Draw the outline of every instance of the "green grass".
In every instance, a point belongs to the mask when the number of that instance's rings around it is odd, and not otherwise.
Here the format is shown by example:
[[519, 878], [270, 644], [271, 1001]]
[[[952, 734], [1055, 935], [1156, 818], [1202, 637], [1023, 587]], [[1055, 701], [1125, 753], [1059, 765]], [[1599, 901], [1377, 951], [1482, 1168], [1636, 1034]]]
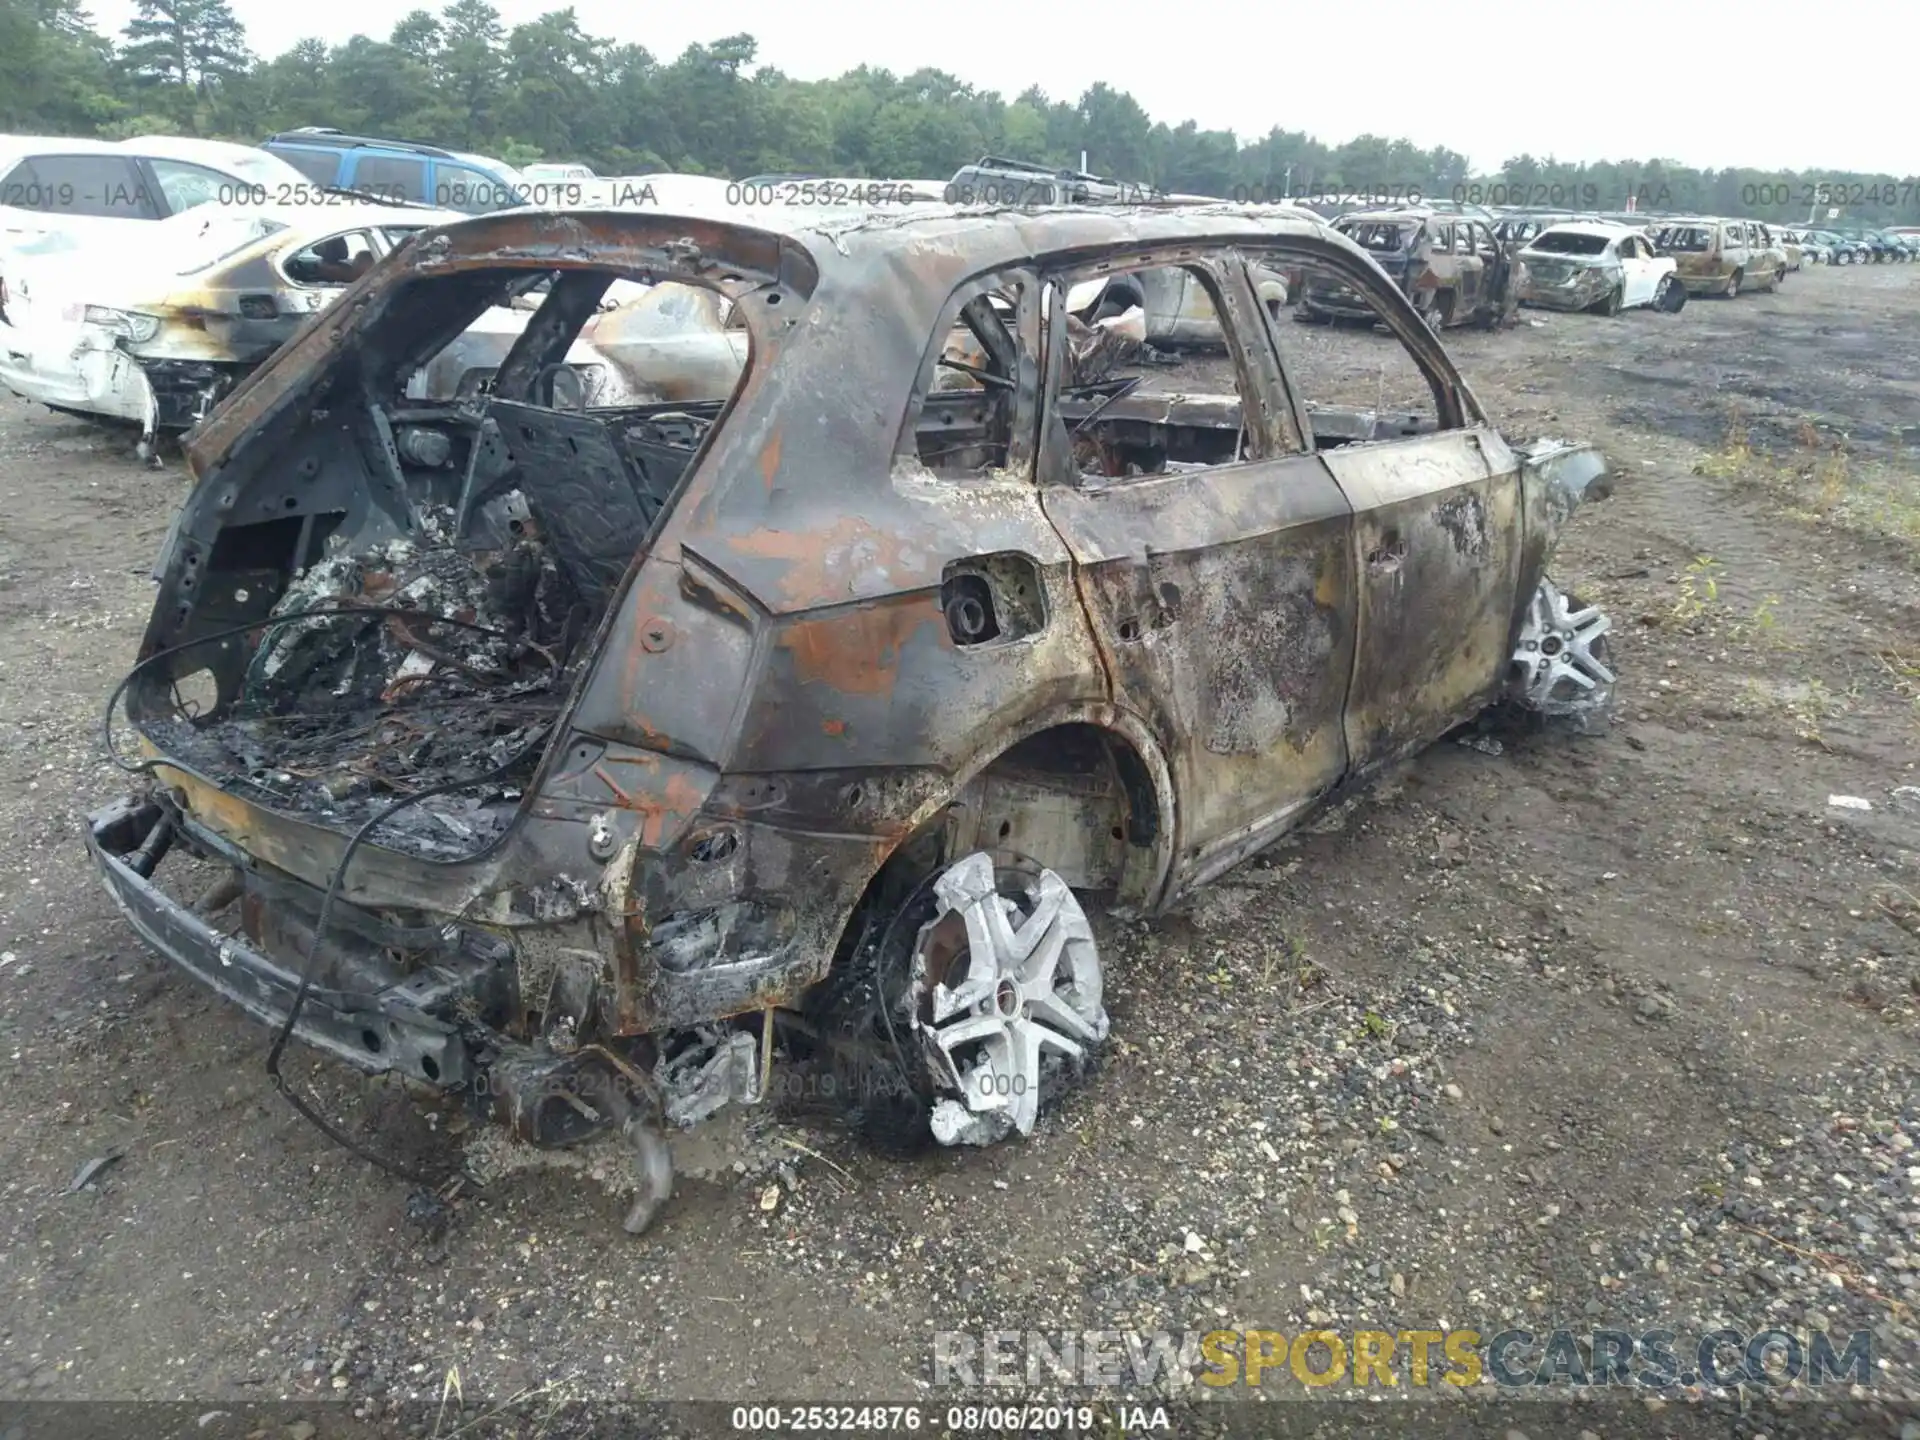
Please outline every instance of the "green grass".
[[1801, 422], [1793, 448], [1784, 454], [1754, 447], [1743, 417], [1735, 410], [1722, 443], [1694, 465], [1695, 473], [1762, 488], [1775, 498], [1789, 517], [1810, 524], [1824, 524], [1920, 548], [1920, 458], [1905, 452], [1894, 462], [1863, 459], [1852, 450], [1845, 437], [1824, 436], [1809, 418]]

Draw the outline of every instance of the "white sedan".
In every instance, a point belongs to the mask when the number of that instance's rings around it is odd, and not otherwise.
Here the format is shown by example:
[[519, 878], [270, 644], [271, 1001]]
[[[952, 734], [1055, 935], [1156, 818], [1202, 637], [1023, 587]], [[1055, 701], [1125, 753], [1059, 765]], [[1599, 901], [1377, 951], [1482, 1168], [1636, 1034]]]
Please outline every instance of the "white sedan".
[[159, 431], [189, 429], [235, 384], [390, 251], [422, 228], [464, 218], [452, 212], [345, 202], [245, 209], [201, 206], [147, 226], [137, 247], [98, 237], [75, 244], [54, 236], [6, 257], [0, 297], [0, 386], [53, 407], [142, 424], [144, 448]]
[[116, 142], [86, 139], [0, 135], [0, 252], [25, 246], [78, 245], [115, 235], [125, 242], [154, 223], [207, 204], [247, 207], [301, 202], [317, 188], [283, 160], [254, 146], [191, 138], [151, 136]]
[[1521, 294], [1521, 303], [1548, 308], [1614, 315], [1627, 308], [1648, 307], [1674, 313], [1684, 306], [1687, 293], [1677, 277], [1674, 257], [1656, 254], [1643, 230], [1601, 221], [1572, 221], [1551, 226], [1529, 240], [1519, 254], [1527, 275]]

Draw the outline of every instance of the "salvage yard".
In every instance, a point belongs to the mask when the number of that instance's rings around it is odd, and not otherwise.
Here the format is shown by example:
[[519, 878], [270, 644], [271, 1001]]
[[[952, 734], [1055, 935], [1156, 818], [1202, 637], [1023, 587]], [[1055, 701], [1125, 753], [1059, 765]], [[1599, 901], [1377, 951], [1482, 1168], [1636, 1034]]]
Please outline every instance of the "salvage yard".
[[[439, 1390], [456, 1367], [465, 1394], [906, 1400], [928, 1394], [934, 1331], [1475, 1326], [1876, 1330], [1883, 1391], [1920, 1396], [1912, 1305], [1920, 1300], [1920, 1198], [1909, 1178], [1920, 1100], [1920, 267], [1806, 268], [1775, 293], [1604, 318], [1524, 309], [1514, 330], [1449, 330], [1445, 342], [1502, 432], [1600, 443], [1619, 475], [1614, 497], [1581, 510], [1561, 544], [1555, 578], [1610, 611], [1621, 694], [1610, 732], [1582, 737], [1501, 730], [1445, 743], [1153, 923], [1104, 924], [1112, 1047], [1100, 1072], [1027, 1142], [892, 1161], [863, 1148], [798, 1084], [781, 1114], [738, 1111], [677, 1145], [678, 1193], [644, 1239], [621, 1233], [616, 1161], [597, 1151], [539, 1164], [394, 1081], [362, 1081], [295, 1048], [290, 1065], [358, 1139], [438, 1169], [466, 1159], [491, 1182], [441, 1226], [412, 1221], [407, 1186], [337, 1148], [272, 1093], [262, 1030], [145, 951], [112, 907], [82, 847], [80, 816], [126, 788], [100, 747], [100, 707], [132, 659], [154, 592], [148, 574], [186, 480], [176, 451], [156, 470], [132, 458], [132, 437], [11, 399], [0, 401], [0, 814], [14, 840], [0, 876], [0, 1395], [58, 1398], [342, 1398], [367, 1414]], [[1287, 319], [1282, 337], [1313, 371], [1336, 337]]]

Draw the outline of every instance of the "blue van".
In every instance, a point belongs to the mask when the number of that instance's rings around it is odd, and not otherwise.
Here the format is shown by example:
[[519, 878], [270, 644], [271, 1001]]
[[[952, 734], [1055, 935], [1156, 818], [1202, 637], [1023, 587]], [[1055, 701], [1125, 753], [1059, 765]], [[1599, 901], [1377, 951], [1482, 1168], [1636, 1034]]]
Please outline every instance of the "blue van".
[[260, 146], [296, 168], [318, 186], [363, 192], [384, 199], [480, 214], [537, 203], [526, 180], [501, 161], [418, 143], [357, 136], [322, 127], [306, 127], [269, 136]]

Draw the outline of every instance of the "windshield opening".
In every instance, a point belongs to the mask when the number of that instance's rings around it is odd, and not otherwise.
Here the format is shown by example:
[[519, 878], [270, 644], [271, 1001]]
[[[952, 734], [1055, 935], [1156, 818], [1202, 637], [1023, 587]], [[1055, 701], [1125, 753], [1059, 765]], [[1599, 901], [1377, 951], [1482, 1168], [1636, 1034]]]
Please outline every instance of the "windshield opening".
[[1694, 252], [1704, 252], [1709, 249], [1710, 239], [1709, 231], [1702, 227], [1680, 226], [1663, 228], [1659, 233], [1656, 243], [1660, 249], [1671, 251]]
[[1604, 253], [1611, 242], [1608, 237], [1578, 232], [1558, 231], [1548, 231], [1535, 238], [1530, 247], [1537, 252], [1578, 256], [1596, 256]]
[[1406, 249], [1411, 242], [1417, 228], [1414, 224], [1403, 222], [1337, 222], [1336, 228], [1364, 249], [1379, 253], [1394, 253]]

